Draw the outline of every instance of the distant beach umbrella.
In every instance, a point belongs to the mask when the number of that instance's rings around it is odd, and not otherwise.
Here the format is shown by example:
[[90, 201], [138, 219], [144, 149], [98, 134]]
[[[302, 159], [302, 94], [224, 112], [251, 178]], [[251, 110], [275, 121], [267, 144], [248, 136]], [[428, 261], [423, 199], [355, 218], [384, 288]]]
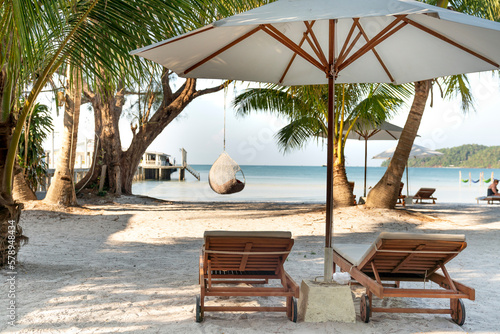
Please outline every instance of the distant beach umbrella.
[[373, 125], [368, 123], [358, 122], [350, 133], [347, 137], [347, 139], [360, 140], [364, 140], [365, 144], [364, 177], [364, 189], [363, 196], [366, 197], [367, 163], [367, 144], [368, 140], [398, 140], [403, 130], [404, 129], [388, 122], [384, 122], [379, 125]]
[[398, 84], [457, 74], [500, 69], [500, 23], [485, 20], [415, 1], [400, 0], [280, 0], [234, 16], [223, 19], [189, 33], [130, 52], [154, 61], [172, 70], [181, 77], [240, 80], [295, 85], [329, 84], [327, 159], [326, 232], [325, 239], [325, 281], [332, 281], [333, 265], [332, 235], [333, 231], [333, 168], [335, 83], [377, 83], [386, 82]]
[[[440, 155], [443, 155], [443, 152], [435, 151], [425, 147], [414, 144], [412, 147], [409, 158], [422, 158]], [[391, 159], [397, 147], [394, 147], [389, 149], [374, 156], [373, 159]], [[406, 173], [407, 195], [409, 196], [408, 170], [408, 162], [406, 165]]]
[[[422, 158], [434, 156], [439, 155], [443, 155], [443, 153], [438, 151], [432, 150], [428, 148], [414, 144], [412, 147], [409, 157], [412, 158]], [[374, 156], [373, 159], [391, 159], [396, 149], [396, 147], [394, 147], [389, 149]]]

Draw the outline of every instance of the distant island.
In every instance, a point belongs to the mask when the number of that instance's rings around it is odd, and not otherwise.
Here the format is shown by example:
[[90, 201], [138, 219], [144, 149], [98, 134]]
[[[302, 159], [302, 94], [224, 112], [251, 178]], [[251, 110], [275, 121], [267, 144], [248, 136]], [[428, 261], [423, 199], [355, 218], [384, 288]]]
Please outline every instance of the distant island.
[[[425, 158], [410, 158], [408, 162], [409, 167], [451, 167], [474, 168], [500, 168], [500, 146], [488, 146], [473, 144], [469, 144], [450, 148], [436, 149], [444, 155]], [[383, 167], [388, 166], [389, 160], [382, 162]]]

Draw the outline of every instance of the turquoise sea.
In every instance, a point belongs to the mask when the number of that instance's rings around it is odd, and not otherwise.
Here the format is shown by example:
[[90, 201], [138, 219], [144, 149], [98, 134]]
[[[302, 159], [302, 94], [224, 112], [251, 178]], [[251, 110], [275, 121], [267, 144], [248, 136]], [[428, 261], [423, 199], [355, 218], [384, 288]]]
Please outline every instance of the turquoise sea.
[[[211, 165], [192, 165], [201, 175], [201, 181], [196, 180], [193, 176], [186, 172], [186, 181], [179, 183], [177, 173], [172, 174], [172, 181], [140, 181], [133, 184], [133, 193], [168, 200], [202, 202], [222, 201], [237, 202], [245, 201], [260, 202], [267, 201], [305, 203], [324, 203], [326, 191], [326, 168], [318, 166], [242, 166], [246, 181], [245, 189], [240, 193], [229, 195], [220, 195], [213, 192], [210, 188], [208, 182], [208, 175]], [[500, 178], [500, 169], [428, 168], [409, 168], [409, 194], [413, 195], [422, 187], [436, 188], [435, 196], [441, 203], [476, 203], [475, 198], [486, 194], [487, 183], [481, 181], [477, 183], [460, 183], [459, 174], [461, 170], [462, 179], [469, 179], [469, 172], [472, 180], [478, 180], [480, 173], [484, 172], [484, 178], [489, 179], [493, 171], [495, 178]], [[348, 180], [355, 182], [354, 194], [358, 197], [363, 196], [363, 189], [364, 167], [347, 167]], [[368, 167], [367, 174], [367, 188], [376, 184], [385, 172], [386, 167]], [[406, 171], [402, 180], [405, 184], [403, 195], [407, 192]]]

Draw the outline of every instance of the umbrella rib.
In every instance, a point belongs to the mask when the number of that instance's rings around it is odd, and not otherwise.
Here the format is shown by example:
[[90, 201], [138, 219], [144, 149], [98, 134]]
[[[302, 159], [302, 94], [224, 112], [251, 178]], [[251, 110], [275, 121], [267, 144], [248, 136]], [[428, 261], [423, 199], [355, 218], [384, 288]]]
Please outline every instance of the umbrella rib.
[[341, 64], [339, 66], [339, 71], [344, 69], [376, 46], [391, 36], [409, 23], [403, 22], [399, 26], [395, 26], [399, 23], [407, 16], [402, 14], [402, 16], [398, 15], [394, 21], [387, 26], [366, 44], [355, 53], [349, 58]]
[[[150, 51], [159, 47], [161, 47], [167, 45], [171, 43], [177, 42], [181, 40], [186, 38], [191, 37], [198, 34], [203, 33], [209, 30], [214, 29], [214, 26], [210, 25], [209, 27], [195, 31], [191, 33], [188, 33], [184, 35], [177, 37], [179, 38], [175, 38], [165, 41], [164, 43], [160, 43], [144, 51]], [[132, 51], [135, 52], [137, 51]]]
[[227, 45], [208, 56], [184, 71], [183, 74], [185, 75], [212, 59], [237, 44], [254, 34], [260, 30], [262, 30], [262, 26], [258, 26], [247, 33], [243, 35]]
[[[382, 60], [377, 51], [373, 47], [372, 51], [379, 62], [388, 76], [391, 81], [391, 82], [395, 82], [395, 81], [385, 64]], [[369, 40], [369, 39], [361, 25], [358, 20], [356, 23], [357, 26], [360, 31], [368, 44]]]
[[319, 51], [319, 58], [326, 67], [328, 63], [328, 62], [322, 49], [312, 28], [315, 22], [316, 21], [312, 21], [312, 24], [308, 24], [310, 23], [306, 21], [303, 23], [305, 24], [307, 28], [307, 32], [310, 34], [313, 40], [317, 50]]
[[[350, 45], [344, 54], [338, 57], [337, 64], [342, 64], [342, 63], [346, 57], [352, 50], [362, 35], [360, 32], [359, 32], [351, 43]], [[346, 45], [345, 43], [344, 45]]]
[[390, 131], [386, 130], [383, 131], [386, 131], [387, 135], [388, 134], [393, 138], [395, 139], [393, 140], [397, 140], [397, 139]]
[[[295, 59], [297, 55], [297, 53], [294, 53], [291, 58], [282, 76], [279, 81], [280, 85], [282, 83]], [[306, 35], [304, 35], [298, 45], [301, 48], [306, 39]]]
[[[295, 59], [298, 53], [294, 52], [282, 76], [279, 81], [280, 84], [282, 84], [284, 79], [285, 78]], [[298, 46], [299, 47], [301, 48], [306, 39], [307, 33], [304, 33], [304, 34]], [[311, 29], [313, 27], [316, 21], [312, 21], [310, 25]]]
[[418, 23], [407, 18], [405, 18], [404, 21], [413, 26], [428, 33], [433, 36], [446, 42], [472, 55], [498, 68], [500, 65], [494, 61], [481, 55], [474, 51], [452, 40], [437, 32]]
[[349, 43], [353, 33], [356, 26], [355, 22], [356, 23], [359, 19], [360, 18], [353, 18], [354, 23], [353, 23], [347, 36], [343, 46], [341, 50], [338, 58], [338, 62], [341, 63], [345, 57], [346, 54], [345, 51], [346, 48]]
[[321, 53], [320, 52], [313, 43], [312, 41], [307, 34], [308, 33], [304, 33], [304, 35], [308, 43], [313, 51], [323, 64], [324, 68], [325, 67], [327, 66], [326, 61], [325, 63], [321, 57]]
[[325, 71], [324, 66], [315, 59], [309, 54], [282, 33], [277, 29], [269, 24], [263, 26], [262, 30], [267, 33], [283, 45], [291, 50], [319, 69]]
[[370, 138], [375, 135], [381, 131], [380, 129], [375, 129], [369, 134], [368, 138]]

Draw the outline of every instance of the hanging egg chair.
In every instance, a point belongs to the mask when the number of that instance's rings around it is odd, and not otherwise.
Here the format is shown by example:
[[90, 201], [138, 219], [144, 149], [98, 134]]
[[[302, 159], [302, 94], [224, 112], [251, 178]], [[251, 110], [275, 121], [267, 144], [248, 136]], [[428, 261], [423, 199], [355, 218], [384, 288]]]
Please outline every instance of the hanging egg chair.
[[237, 164], [224, 150], [214, 163], [209, 172], [209, 185], [213, 191], [219, 194], [233, 194], [241, 191], [244, 189], [246, 181], [243, 172], [238, 164]]

